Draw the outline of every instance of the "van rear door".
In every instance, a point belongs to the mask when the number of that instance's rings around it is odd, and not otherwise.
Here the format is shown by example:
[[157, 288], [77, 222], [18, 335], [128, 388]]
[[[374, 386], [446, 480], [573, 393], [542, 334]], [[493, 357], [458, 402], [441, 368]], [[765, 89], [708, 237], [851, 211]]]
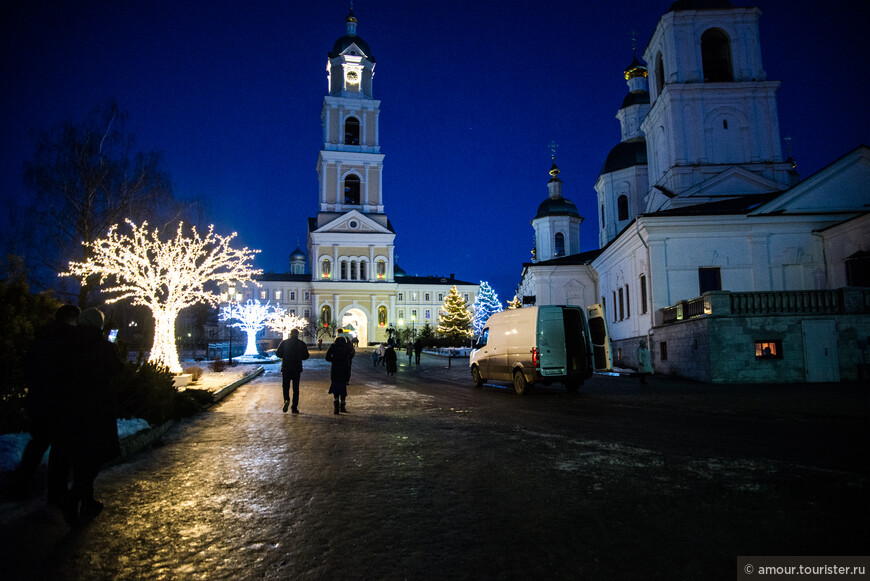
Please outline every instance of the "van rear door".
[[612, 370], [612, 356], [611, 343], [607, 327], [604, 306], [599, 303], [587, 307], [587, 318], [590, 331], [593, 350], [594, 367], [597, 372]]
[[539, 372], [542, 377], [566, 375], [565, 327], [563, 317], [562, 308], [558, 306], [540, 306], [538, 312], [538, 317], [536, 335], [536, 345], [539, 351]]

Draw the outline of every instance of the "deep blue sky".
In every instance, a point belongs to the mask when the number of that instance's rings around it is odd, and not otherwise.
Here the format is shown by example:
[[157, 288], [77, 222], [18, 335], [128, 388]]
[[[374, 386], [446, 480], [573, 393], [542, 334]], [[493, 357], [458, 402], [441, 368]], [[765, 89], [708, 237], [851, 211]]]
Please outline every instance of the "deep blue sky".
[[[636, 29], [640, 54], [672, 0], [605, 2], [555, 0], [546, 2], [476, 1], [357, 0], [358, 33], [370, 46], [376, 61], [374, 93], [381, 102], [380, 134], [386, 210], [396, 230], [398, 263], [411, 275], [450, 274], [469, 281], [489, 280], [503, 301], [512, 297], [532, 245], [531, 219], [547, 192], [550, 141], [556, 140], [564, 195], [576, 203], [586, 220], [580, 230], [583, 250], [598, 248], [594, 183], [607, 152], [619, 141], [619, 125], [614, 116], [627, 90], [621, 71], [632, 61], [631, 32]], [[34, 151], [33, 129], [49, 128], [69, 117], [81, 118], [96, 105], [113, 98], [130, 113], [129, 130], [137, 135], [140, 149], [162, 151], [178, 198], [205, 198], [218, 233], [238, 232], [243, 245], [261, 249], [257, 266], [283, 273], [297, 241], [305, 248], [306, 219], [317, 212], [316, 161], [321, 142], [320, 112], [326, 88], [327, 53], [345, 30], [347, 0], [232, 1], [18, 0], [0, 11], [2, 123], [0, 127], [0, 190], [4, 199], [25, 197], [20, 168]], [[782, 134], [792, 136], [792, 151], [804, 178], [870, 139], [870, 118], [866, 103], [870, 91], [863, 38], [866, 19], [840, 2], [761, 0], [762, 60], [769, 79], [783, 81], [778, 96]]]

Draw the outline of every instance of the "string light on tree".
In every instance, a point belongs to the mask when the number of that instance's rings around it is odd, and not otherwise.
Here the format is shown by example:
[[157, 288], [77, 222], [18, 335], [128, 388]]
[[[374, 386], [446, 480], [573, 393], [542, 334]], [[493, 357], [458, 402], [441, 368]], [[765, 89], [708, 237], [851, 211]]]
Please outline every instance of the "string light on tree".
[[256, 300], [249, 300], [244, 304], [233, 303], [220, 309], [219, 316], [219, 321], [236, 321], [228, 325], [246, 332], [247, 340], [246, 348], [243, 356], [255, 356], [259, 354], [257, 349], [256, 340], [257, 333], [266, 327], [266, 323], [270, 318], [284, 316], [285, 310], [271, 306], [268, 302], [263, 304]]
[[253, 269], [250, 262], [260, 250], [236, 249], [229, 246], [237, 233], [225, 237], [215, 234], [211, 225], [205, 236], [200, 236], [195, 227], [191, 227], [189, 235], [185, 235], [183, 222], [179, 224], [174, 238], [164, 241], [160, 239], [158, 230], [150, 230], [146, 221], [140, 226], [125, 220], [131, 231], [128, 235], [119, 233], [117, 224], [110, 228], [106, 237], [82, 244], [86, 247], [86, 261], [70, 261], [68, 271], [59, 274], [80, 279], [96, 275], [103, 292], [111, 295], [106, 302], [111, 303], [130, 298], [133, 305], [143, 305], [151, 310], [155, 323], [154, 339], [149, 360], [166, 366], [174, 373], [181, 373], [175, 338], [175, 324], [180, 310], [198, 303], [217, 307], [220, 297], [204, 288], [211, 283], [223, 284], [253, 282], [252, 277], [263, 271]]
[[437, 332], [442, 335], [455, 338], [467, 337], [471, 336], [470, 328], [472, 320], [472, 314], [469, 312], [467, 304], [464, 298], [460, 296], [456, 286], [453, 286], [449, 292], [442, 307], [442, 314], [438, 323]]
[[481, 280], [478, 294], [473, 304], [473, 308], [474, 316], [472, 326], [473, 336], [479, 336], [483, 330], [487, 321], [492, 314], [503, 311], [503, 308], [495, 292], [487, 282]]

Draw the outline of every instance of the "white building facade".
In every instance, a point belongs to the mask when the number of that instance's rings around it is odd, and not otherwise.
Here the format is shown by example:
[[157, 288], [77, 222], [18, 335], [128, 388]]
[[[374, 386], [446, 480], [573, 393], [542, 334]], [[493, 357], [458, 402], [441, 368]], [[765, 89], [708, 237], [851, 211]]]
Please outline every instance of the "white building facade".
[[530, 304], [571, 304], [566, 292], [542, 288], [541, 266], [563, 272], [547, 274], [554, 281], [572, 280], [574, 285], [595, 285], [595, 302], [605, 306], [616, 366], [634, 367], [638, 341], [649, 343], [657, 371], [714, 382], [858, 380], [868, 372], [861, 345], [870, 332], [870, 290], [842, 288], [868, 282], [865, 275], [870, 239], [866, 214], [870, 205], [870, 149], [863, 145], [802, 182], [782, 152], [776, 104], [777, 82], [767, 80], [761, 62], [757, 8], [735, 8], [726, 0], [698, 3], [680, 0], [660, 20], [644, 54], [652, 73], [636, 61], [625, 71], [630, 91], [617, 115], [622, 127], [622, 141], [609, 153], [595, 186], [599, 207], [599, 249], [552, 261], [525, 264], [520, 288]]

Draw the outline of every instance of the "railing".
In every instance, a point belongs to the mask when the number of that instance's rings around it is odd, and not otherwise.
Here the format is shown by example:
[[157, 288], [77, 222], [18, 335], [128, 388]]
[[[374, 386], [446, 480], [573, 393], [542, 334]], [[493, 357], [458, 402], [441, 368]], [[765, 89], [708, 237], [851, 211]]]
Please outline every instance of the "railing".
[[837, 313], [842, 311], [842, 298], [840, 290], [823, 290], [817, 291], [762, 292], [754, 293], [730, 293], [730, 314], [774, 314]]
[[700, 297], [685, 301], [679, 301], [674, 305], [660, 309], [656, 324], [668, 324], [704, 316], [745, 315], [839, 314], [844, 313], [870, 313], [870, 288], [848, 287], [834, 290], [758, 292], [739, 292], [717, 291], [709, 292]]

